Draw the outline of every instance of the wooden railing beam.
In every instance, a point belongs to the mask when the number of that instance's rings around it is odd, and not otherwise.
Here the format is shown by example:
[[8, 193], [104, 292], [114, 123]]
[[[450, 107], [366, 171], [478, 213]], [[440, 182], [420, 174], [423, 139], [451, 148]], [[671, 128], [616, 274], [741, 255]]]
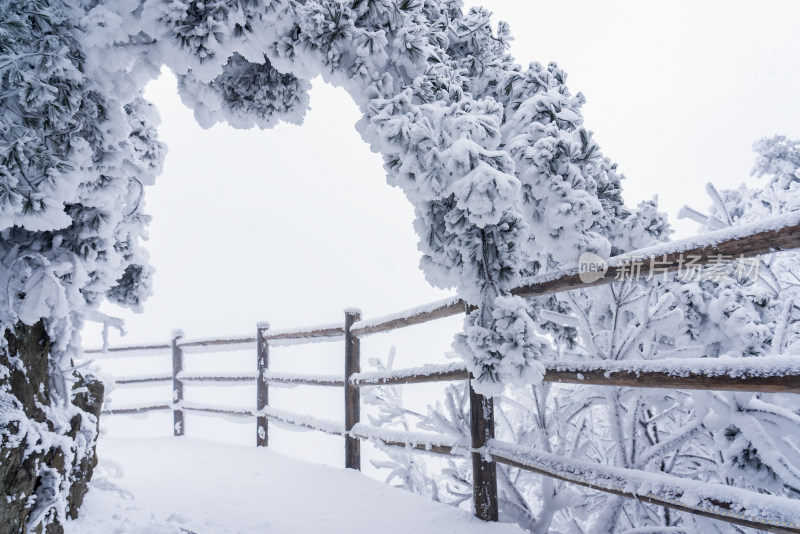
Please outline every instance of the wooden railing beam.
[[344, 387], [344, 380], [341, 378], [312, 378], [273, 376], [267, 375], [264, 380], [268, 383], [299, 385], [321, 386], [332, 387]]
[[[731, 239], [714, 240], [714, 234], [723, 235], [725, 233], [713, 232], [703, 237], [707, 244], [699, 245], [682, 245], [680, 241], [673, 243], [665, 243], [661, 249], [647, 249], [629, 252], [619, 257], [609, 258], [609, 269], [602, 278], [591, 282], [583, 282], [577, 270], [570, 271], [552, 280], [533, 283], [517, 287], [510, 292], [515, 295], [526, 298], [608, 284], [618, 280], [642, 279], [651, 276], [653, 265], [657, 265], [659, 277], [664, 273], [674, 273], [686, 266], [688, 258], [694, 258], [691, 266], [701, 266], [720, 261], [720, 257], [733, 259], [750, 258], [763, 254], [800, 248], [800, 224], [793, 224], [774, 230], [767, 230]], [[640, 269], [632, 269], [630, 265], [638, 257], [643, 263]], [[620, 258], [630, 258], [627, 262]], [[669, 250], [671, 244], [675, 250]], [[652, 265], [647, 262], [658, 262]]]

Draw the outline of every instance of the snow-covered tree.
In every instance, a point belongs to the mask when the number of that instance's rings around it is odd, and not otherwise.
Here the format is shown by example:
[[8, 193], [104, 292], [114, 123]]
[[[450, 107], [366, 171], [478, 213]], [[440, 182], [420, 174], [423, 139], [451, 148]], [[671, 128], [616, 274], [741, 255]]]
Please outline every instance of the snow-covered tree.
[[53, 531], [68, 516], [75, 516], [93, 460], [99, 399], [83, 399], [90, 377], [80, 377], [73, 369], [72, 358], [78, 354], [80, 325], [104, 299], [137, 308], [150, 291], [150, 270], [145, 252], [138, 244], [149, 218], [142, 212], [144, 189], [160, 171], [165, 150], [154, 134], [158, 118], [152, 106], [141, 98], [141, 84], [131, 80], [132, 70], [108, 71], [110, 66], [87, 58], [87, 36], [79, 27], [86, 10], [78, 3], [36, 0], [0, 2], [0, 235], [0, 370], [0, 413], [5, 496], [2, 523], [8, 532]]
[[[800, 346], [800, 281], [797, 276], [798, 252], [786, 251], [759, 258], [745, 269], [734, 263], [713, 280], [690, 289], [692, 315], [688, 333], [719, 355], [737, 357], [770, 354], [793, 355]], [[794, 396], [716, 393], [709, 401], [717, 415], [707, 420], [706, 425], [712, 432], [720, 458], [719, 473], [726, 480], [762, 491], [800, 496], [800, 456], [796, 447], [787, 442], [786, 436], [796, 436], [800, 430], [800, 402]], [[800, 144], [780, 135], [755, 142], [756, 164], [751, 173], [767, 181], [759, 187], [740, 186], [736, 189], [719, 191], [710, 183], [706, 189], [714, 202], [706, 215], [688, 207], [680, 214], [700, 222], [703, 230], [724, 228], [790, 212], [800, 208]]]
[[[547, 383], [506, 388], [495, 404], [498, 438], [539, 450], [625, 468], [660, 472], [785, 496], [800, 497], [800, 455], [791, 436], [800, 436], [800, 402], [791, 395], [734, 393], [611, 387], [580, 387]], [[759, 259], [756, 265], [733, 262], [709, 267], [704, 273], [681, 273], [648, 281], [622, 281], [603, 287], [578, 290], [545, 298], [530, 299], [528, 303], [538, 331], [548, 333], [553, 347], [544, 357], [556, 360], [646, 360], [692, 357], [757, 357], [770, 354], [791, 354], [797, 349], [800, 324], [796, 252], [786, 252]], [[622, 532], [643, 530], [670, 532], [739, 532], [735, 526], [579, 487], [498, 464], [499, 501], [501, 513], [532, 532]], [[754, 174], [768, 177], [763, 187], [719, 191], [709, 185], [712, 204], [708, 216], [687, 208], [682, 213], [702, 223], [703, 232], [777, 215], [796, 209], [800, 178], [800, 144], [778, 137], [757, 142], [755, 146], [758, 157]], [[657, 211], [655, 202], [646, 202], [611, 222], [609, 237], [614, 251], [625, 252], [668, 239], [670, 231], [664, 216]], [[428, 413], [418, 416], [418, 428], [441, 433], [469, 436], [469, 420], [464, 390], [452, 385], [446, 392], [446, 402], [430, 407]], [[440, 476], [417, 466], [417, 472], [427, 474], [426, 487], [435, 483], [440, 501], [459, 504], [470, 479], [468, 461], [452, 460], [450, 468]], [[392, 423], [392, 411], [376, 406], [383, 414], [382, 424]]]

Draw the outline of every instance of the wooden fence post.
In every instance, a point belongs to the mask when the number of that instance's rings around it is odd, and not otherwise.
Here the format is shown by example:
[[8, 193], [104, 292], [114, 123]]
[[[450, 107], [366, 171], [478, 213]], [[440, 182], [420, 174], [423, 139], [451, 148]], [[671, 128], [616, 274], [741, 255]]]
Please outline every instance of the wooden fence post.
[[[268, 384], [265, 380], [264, 374], [269, 368], [269, 347], [267, 333], [270, 324], [266, 322], [262, 322], [257, 325], [257, 370], [256, 399], [256, 407], [257, 411], [261, 411], [268, 406]], [[268, 418], [260, 413], [257, 417], [257, 447], [268, 447]]]
[[[473, 478], [473, 500], [476, 517], [486, 521], [498, 521], [499, 512], [496, 465], [495, 461], [487, 461], [484, 455], [478, 452], [472, 452]], [[471, 438], [473, 450], [484, 447], [489, 439], [495, 438], [493, 399], [475, 392], [472, 385], [474, 377], [470, 374], [470, 406]]]
[[[496, 465], [495, 461], [487, 461], [484, 455], [478, 452], [472, 452], [473, 488], [473, 501], [476, 517], [486, 521], [498, 521], [499, 515]], [[476, 392], [473, 387], [474, 377], [470, 372], [469, 380], [471, 443], [473, 449], [478, 449], [484, 447], [489, 439], [494, 439], [495, 433], [493, 398], [484, 396]], [[468, 315], [471, 311], [469, 305], [465, 303], [465, 311]]]
[[[346, 309], [345, 314], [345, 322], [344, 326], [345, 336], [345, 365], [344, 382], [345, 404], [345, 431], [349, 432], [360, 421], [360, 389], [350, 383], [350, 376], [360, 371], [360, 340], [351, 334], [352, 325], [361, 318], [361, 312], [356, 309]], [[360, 470], [360, 440], [346, 434], [345, 439], [345, 468]]]
[[172, 381], [173, 397], [172, 401], [173, 405], [173, 436], [183, 436], [185, 431], [184, 414], [181, 408], [183, 402], [184, 394], [183, 382], [178, 378], [183, 369], [183, 353], [182, 349], [178, 344], [179, 340], [185, 336], [181, 330], [176, 330], [172, 332], [172, 339], [171, 343], [172, 351]]

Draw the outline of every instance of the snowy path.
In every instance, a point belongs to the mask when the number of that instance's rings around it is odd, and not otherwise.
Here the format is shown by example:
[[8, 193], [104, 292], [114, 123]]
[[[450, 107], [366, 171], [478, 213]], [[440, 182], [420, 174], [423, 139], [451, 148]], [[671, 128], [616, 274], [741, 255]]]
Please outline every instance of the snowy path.
[[523, 534], [516, 526], [483, 523], [464, 511], [426, 500], [354, 472], [311, 464], [285, 457], [265, 449], [220, 444], [188, 438], [116, 439], [105, 437], [100, 443], [101, 466], [82, 510], [82, 517], [68, 526], [66, 534], [336, 534], [386, 533], [443, 534]]

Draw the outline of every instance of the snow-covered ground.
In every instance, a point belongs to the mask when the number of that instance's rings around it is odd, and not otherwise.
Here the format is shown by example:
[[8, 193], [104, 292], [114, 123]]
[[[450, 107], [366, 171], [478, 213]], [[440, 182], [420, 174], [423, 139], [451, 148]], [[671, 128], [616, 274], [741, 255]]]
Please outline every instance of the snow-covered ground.
[[69, 523], [65, 534], [329, 534], [392, 533], [437, 534], [522, 534], [515, 525], [482, 523], [466, 511], [430, 501], [371, 479], [357, 472], [311, 464], [283, 456], [267, 449], [222, 444], [190, 438], [121, 438], [102, 437], [98, 448], [101, 462], [78, 520]]

